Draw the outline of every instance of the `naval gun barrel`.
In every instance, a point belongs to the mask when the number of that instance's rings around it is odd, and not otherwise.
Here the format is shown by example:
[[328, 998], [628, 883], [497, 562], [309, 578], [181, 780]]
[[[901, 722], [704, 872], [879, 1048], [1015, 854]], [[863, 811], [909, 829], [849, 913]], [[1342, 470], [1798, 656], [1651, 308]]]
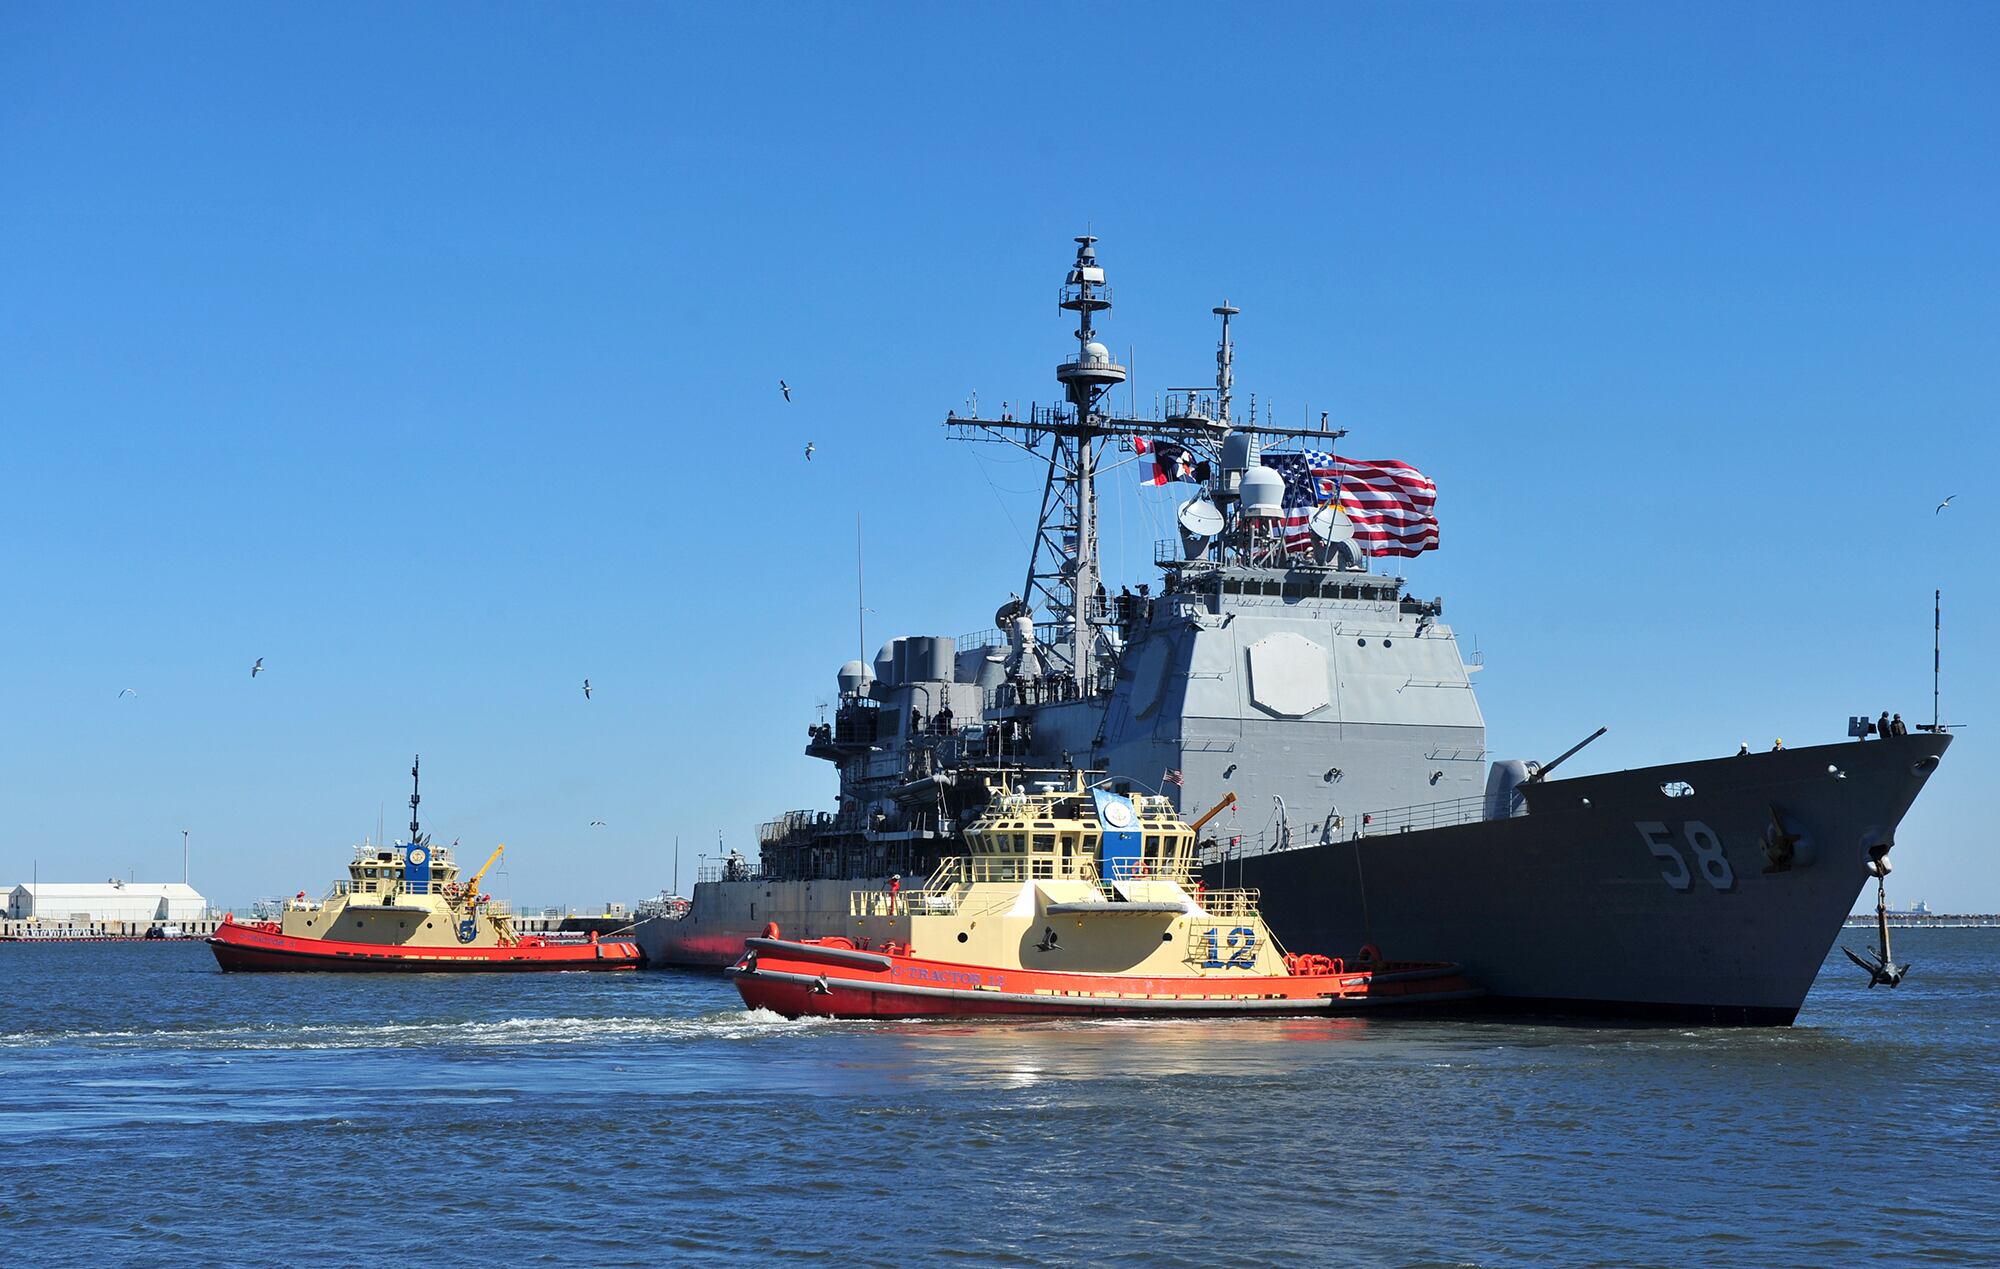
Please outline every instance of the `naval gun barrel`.
[[1550, 762], [1543, 765], [1529, 777], [1530, 781], [1540, 781], [1552, 770], [1603, 735], [1608, 731], [1608, 726], [1600, 726], [1597, 730]]

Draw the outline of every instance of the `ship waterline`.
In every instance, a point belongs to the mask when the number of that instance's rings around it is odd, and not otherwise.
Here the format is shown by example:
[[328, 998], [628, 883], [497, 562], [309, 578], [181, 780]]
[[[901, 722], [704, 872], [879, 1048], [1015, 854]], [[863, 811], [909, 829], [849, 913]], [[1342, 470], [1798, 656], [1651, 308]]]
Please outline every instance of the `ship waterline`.
[[[1209, 865], [1209, 884], [1256, 889], [1273, 932], [1286, 945], [1349, 954], [1371, 943], [1393, 958], [1458, 962], [1486, 994], [1471, 1007], [1595, 1013], [1731, 1024], [1790, 1024], [1868, 876], [1869, 848], [1893, 840], [1896, 828], [1949, 745], [1949, 736], [1922, 734], [1881, 742], [1826, 745], [1539, 782], [1529, 789], [1527, 814], [1268, 852]], [[886, 887], [886, 879], [704, 881], [684, 919], [643, 923], [636, 932], [650, 963], [724, 968], [772, 922], [789, 938], [853, 936], [852, 895]], [[1792, 851], [1786, 864], [1775, 840], [1774, 810]]]

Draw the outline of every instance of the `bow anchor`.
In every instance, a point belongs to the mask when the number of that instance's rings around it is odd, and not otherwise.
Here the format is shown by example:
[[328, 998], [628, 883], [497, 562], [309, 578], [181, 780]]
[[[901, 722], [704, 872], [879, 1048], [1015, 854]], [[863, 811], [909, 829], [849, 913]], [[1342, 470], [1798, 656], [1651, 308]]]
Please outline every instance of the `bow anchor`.
[[1866, 868], [1877, 880], [1877, 897], [1876, 912], [1880, 951], [1859, 954], [1843, 945], [1841, 950], [1855, 964], [1869, 974], [1869, 989], [1882, 985], [1892, 988], [1897, 987], [1913, 966], [1907, 963], [1899, 966], [1893, 962], [1887, 918], [1885, 879], [1891, 867], [1886, 856], [1891, 844], [1886, 842], [1870, 848], [1870, 861]]

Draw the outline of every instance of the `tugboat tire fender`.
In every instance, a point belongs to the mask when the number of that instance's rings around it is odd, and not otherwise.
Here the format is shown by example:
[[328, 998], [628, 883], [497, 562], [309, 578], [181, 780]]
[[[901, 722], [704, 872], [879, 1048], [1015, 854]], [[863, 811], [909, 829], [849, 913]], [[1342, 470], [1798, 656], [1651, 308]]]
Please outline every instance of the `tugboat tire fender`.
[[821, 947], [787, 940], [766, 938], [750, 938], [745, 941], [747, 949], [757, 952], [864, 968], [885, 970], [891, 967], [891, 958], [874, 953], [851, 949]]

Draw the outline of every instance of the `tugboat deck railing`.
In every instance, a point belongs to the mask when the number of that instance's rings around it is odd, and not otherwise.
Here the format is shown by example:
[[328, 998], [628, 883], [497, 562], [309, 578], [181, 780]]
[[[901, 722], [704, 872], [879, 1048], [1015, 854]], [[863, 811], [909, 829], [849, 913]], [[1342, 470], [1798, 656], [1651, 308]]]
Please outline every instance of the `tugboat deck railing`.
[[[322, 900], [292, 898], [285, 901], [286, 909], [316, 910], [337, 899], [361, 902], [391, 900], [407, 897], [417, 898], [446, 894], [445, 886], [437, 883], [413, 884], [395, 880], [335, 881]], [[481, 911], [496, 917], [511, 914], [511, 905], [505, 901], [489, 898], [479, 905]]]
[[1243, 919], [1255, 917], [1259, 911], [1260, 890], [1253, 888], [1224, 890], [1207, 890], [1196, 896], [1198, 907], [1210, 917], [1221, 919]]
[[850, 890], [850, 916], [935, 915], [979, 915], [1012, 907], [1016, 899], [1012, 893], [1000, 896], [976, 910], [964, 906], [971, 885], [982, 882], [1012, 884], [1044, 880], [1087, 881], [1108, 902], [1129, 902], [1132, 883], [1165, 882], [1181, 888], [1210, 918], [1238, 920], [1255, 917], [1261, 892], [1255, 889], [1202, 890], [1190, 872], [1145, 865], [1145, 861], [1115, 860], [1111, 879], [1096, 876], [1094, 860], [1073, 861], [1067, 870], [1058, 870], [1059, 859], [1001, 855], [997, 856], [955, 856], [944, 858], [924, 885], [896, 889], [876, 888]]

